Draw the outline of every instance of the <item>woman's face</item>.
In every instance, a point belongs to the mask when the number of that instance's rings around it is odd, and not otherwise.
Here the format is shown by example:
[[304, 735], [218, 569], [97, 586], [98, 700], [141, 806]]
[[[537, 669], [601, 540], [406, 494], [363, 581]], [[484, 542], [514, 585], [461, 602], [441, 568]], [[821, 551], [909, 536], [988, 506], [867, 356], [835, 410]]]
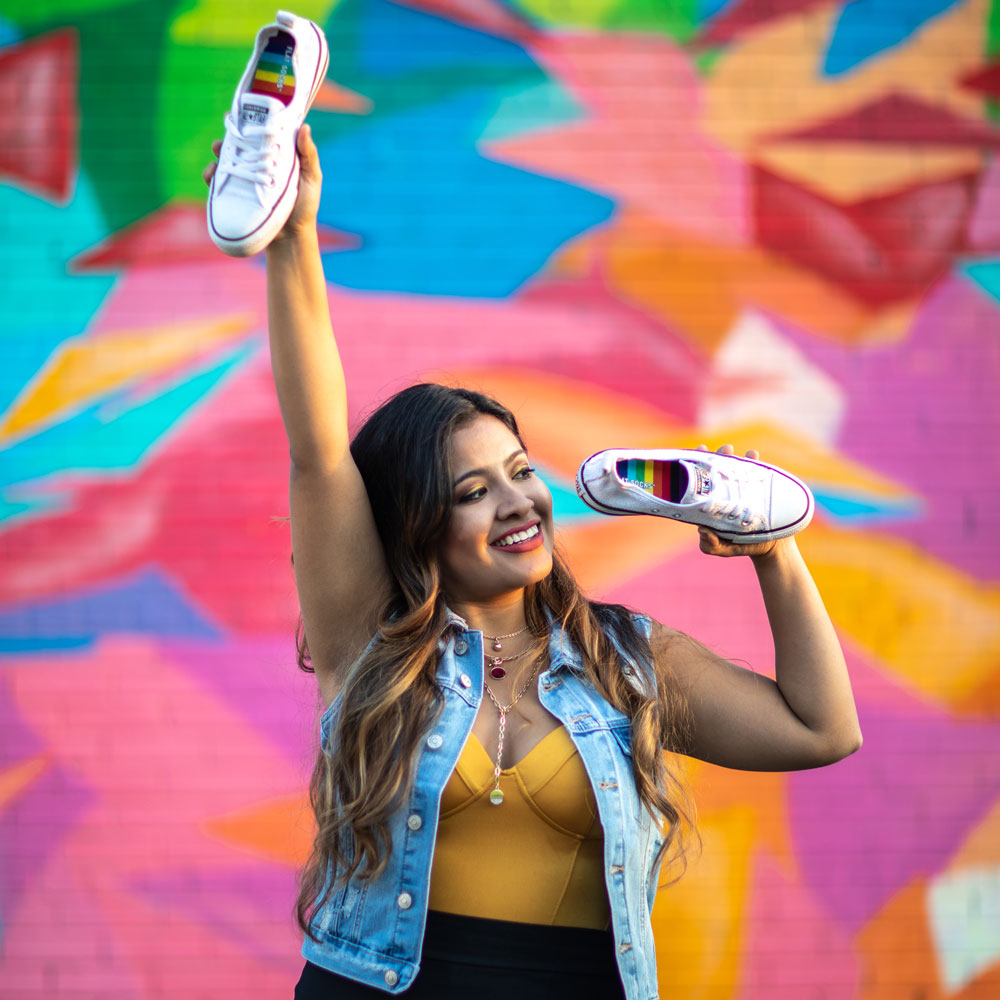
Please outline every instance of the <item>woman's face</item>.
[[533, 471], [518, 439], [499, 419], [483, 413], [453, 434], [451, 445], [451, 467], [454, 506], [441, 548], [441, 563], [445, 593], [451, 601], [461, 603], [482, 602], [509, 595], [545, 578], [551, 572], [553, 539], [551, 493]]

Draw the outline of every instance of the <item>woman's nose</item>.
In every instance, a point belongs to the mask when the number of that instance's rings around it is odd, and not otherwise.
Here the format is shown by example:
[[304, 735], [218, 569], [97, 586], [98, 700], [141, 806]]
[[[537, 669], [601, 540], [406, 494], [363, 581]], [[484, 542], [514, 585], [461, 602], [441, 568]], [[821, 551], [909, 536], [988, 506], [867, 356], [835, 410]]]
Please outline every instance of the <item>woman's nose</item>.
[[519, 515], [524, 516], [533, 509], [533, 500], [511, 483], [507, 488], [497, 511], [498, 518], [503, 519]]

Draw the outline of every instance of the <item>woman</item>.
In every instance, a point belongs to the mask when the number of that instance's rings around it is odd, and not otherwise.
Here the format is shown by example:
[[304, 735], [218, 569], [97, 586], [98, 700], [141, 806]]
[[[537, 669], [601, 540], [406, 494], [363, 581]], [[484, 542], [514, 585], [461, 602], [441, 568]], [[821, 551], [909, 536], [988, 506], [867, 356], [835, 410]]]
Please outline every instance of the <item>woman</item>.
[[305, 125], [299, 134], [300, 190], [294, 212], [266, 253], [273, 372], [291, 451], [290, 503], [295, 572], [303, 619], [302, 662], [314, 669], [325, 705], [312, 793], [319, 831], [297, 906], [307, 960], [295, 997], [373, 997], [406, 990], [411, 997], [656, 997], [655, 955], [649, 917], [662, 858], [679, 856], [678, 833], [686, 815], [684, 792], [665, 767], [662, 747], [725, 766], [761, 770], [812, 768], [837, 761], [860, 747], [861, 738], [843, 656], [822, 602], [792, 538], [750, 546], [733, 546], [699, 528], [701, 551], [718, 556], [747, 555], [753, 560], [774, 637], [777, 682], [730, 664], [688, 638], [626, 609], [587, 602], [553, 548], [552, 501], [533, 471], [512, 414], [487, 396], [436, 386], [413, 386], [380, 407], [350, 443], [343, 373], [330, 323], [315, 226], [321, 183], [317, 151]]

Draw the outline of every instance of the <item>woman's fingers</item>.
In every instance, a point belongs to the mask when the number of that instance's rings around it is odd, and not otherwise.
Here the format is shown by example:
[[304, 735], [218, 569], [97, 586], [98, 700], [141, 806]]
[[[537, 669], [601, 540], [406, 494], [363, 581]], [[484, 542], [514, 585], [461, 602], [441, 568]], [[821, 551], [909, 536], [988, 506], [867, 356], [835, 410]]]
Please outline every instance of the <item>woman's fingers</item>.
[[297, 139], [297, 149], [300, 160], [300, 169], [303, 177], [308, 180], [316, 179], [320, 173], [319, 157], [317, 149], [311, 135], [311, 128], [308, 124], [304, 124], [300, 127]]
[[210, 186], [212, 179], [217, 168], [217, 163], [212, 162], [203, 170], [203, 177], [206, 184]]
[[745, 453], [745, 457], [752, 460], [758, 460], [760, 456], [759, 457], [759, 452], [755, 449], [750, 449]]

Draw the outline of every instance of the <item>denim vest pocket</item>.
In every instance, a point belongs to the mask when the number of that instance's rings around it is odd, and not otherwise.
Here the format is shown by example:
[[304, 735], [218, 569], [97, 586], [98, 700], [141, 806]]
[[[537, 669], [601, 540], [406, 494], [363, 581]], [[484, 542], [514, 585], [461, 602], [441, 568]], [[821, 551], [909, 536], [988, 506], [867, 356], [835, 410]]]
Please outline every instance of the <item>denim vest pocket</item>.
[[327, 939], [339, 938], [358, 941], [365, 898], [370, 882], [353, 879], [332, 894], [325, 913], [325, 926], [321, 926], [320, 930]]

